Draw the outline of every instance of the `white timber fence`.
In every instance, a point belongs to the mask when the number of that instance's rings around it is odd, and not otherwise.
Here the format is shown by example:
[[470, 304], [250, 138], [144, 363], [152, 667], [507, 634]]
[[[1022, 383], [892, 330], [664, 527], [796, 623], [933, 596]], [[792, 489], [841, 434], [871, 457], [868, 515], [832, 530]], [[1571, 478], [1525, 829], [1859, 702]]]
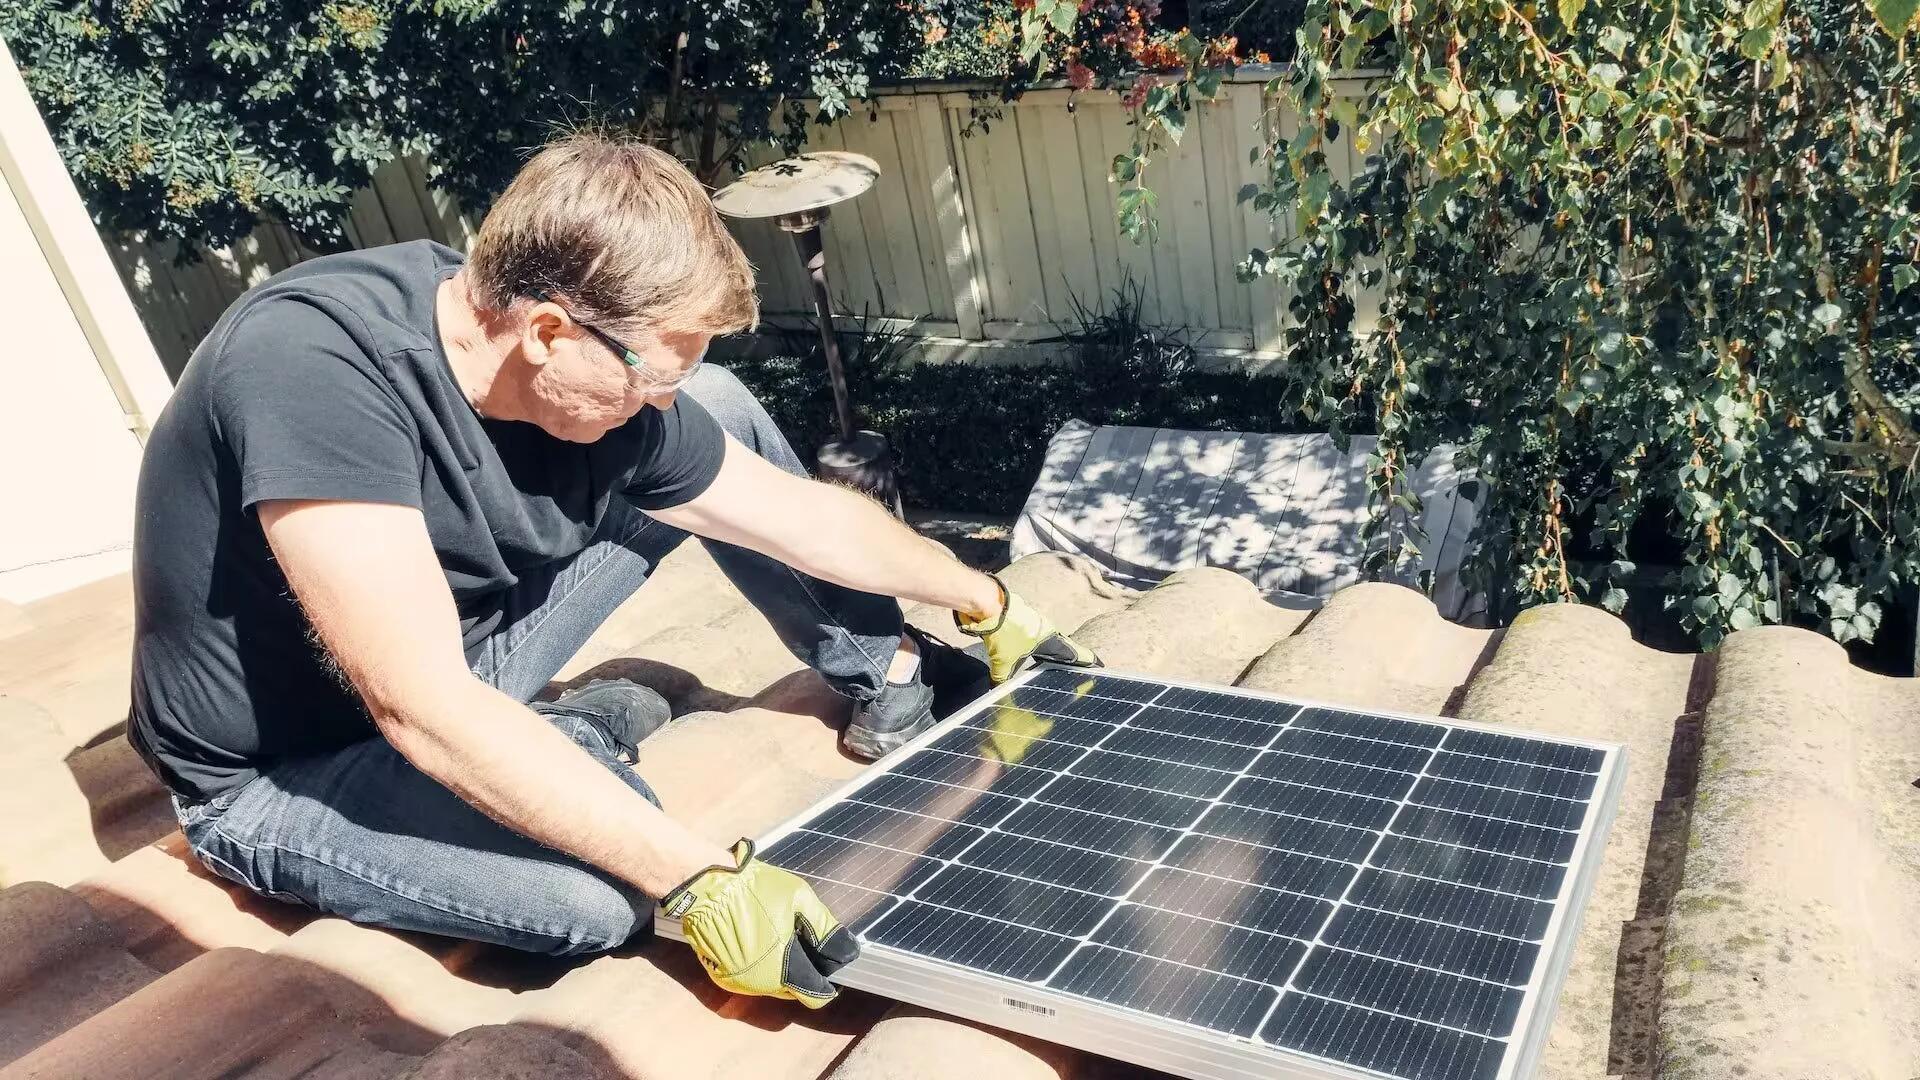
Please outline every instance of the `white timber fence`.
[[[1034, 90], [980, 122], [974, 111], [995, 104], [967, 91], [937, 84], [883, 90], [837, 123], [810, 129], [807, 148], [848, 150], [871, 156], [883, 172], [872, 190], [834, 209], [824, 230], [833, 298], [842, 323], [867, 315], [912, 322], [926, 359], [1027, 359], [1071, 322], [1076, 302], [1100, 310], [1125, 283], [1140, 286], [1147, 322], [1189, 330], [1204, 355], [1258, 363], [1278, 355], [1287, 319], [1285, 298], [1270, 278], [1242, 284], [1233, 269], [1249, 250], [1283, 240], [1289, 228], [1236, 198], [1243, 185], [1262, 183], [1262, 168], [1247, 156], [1267, 131], [1291, 138], [1297, 120], [1263, 91], [1273, 69], [1244, 69], [1219, 101], [1199, 108], [1180, 145], [1162, 150], [1147, 172], [1159, 199], [1155, 237], [1134, 243], [1117, 229], [1109, 163], [1132, 142], [1128, 115], [1114, 94]], [[207, 253], [200, 263], [177, 265], [171, 245], [147, 245], [132, 237], [108, 237], [109, 245], [163, 358], [176, 371], [229, 302], [274, 272], [311, 256], [281, 225], [265, 225], [239, 244]], [[356, 246], [430, 237], [464, 250], [478, 225], [444, 193], [431, 190], [423, 162], [402, 159], [380, 168], [353, 201], [345, 229]], [[771, 325], [792, 325], [811, 312], [811, 300], [790, 240], [769, 222], [734, 222], [735, 231], [757, 269], [764, 311]], [[1333, 147], [1335, 173], [1350, 177], [1357, 161], [1349, 145]], [[774, 159], [779, 152], [769, 145], [750, 157], [751, 165]]]

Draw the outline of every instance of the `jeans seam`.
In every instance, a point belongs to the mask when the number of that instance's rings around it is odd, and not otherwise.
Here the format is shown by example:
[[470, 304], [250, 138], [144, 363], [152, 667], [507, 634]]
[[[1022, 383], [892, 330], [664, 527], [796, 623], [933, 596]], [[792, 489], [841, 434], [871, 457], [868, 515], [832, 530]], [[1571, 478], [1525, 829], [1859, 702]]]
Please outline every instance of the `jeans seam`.
[[[524, 646], [528, 644], [555, 615], [568, 598], [591, 580], [611, 561], [611, 557], [604, 559], [578, 578], [561, 596], [549, 598], [531, 613], [538, 620], [526, 627], [516, 643], [509, 647], [496, 664], [492, 673], [492, 681], [496, 684], [502, 681], [502, 676], [512, 660]], [[640, 512], [641, 525], [617, 540], [610, 538], [607, 542], [625, 547], [657, 521]]]
[[882, 690], [886, 682], [886, 668], [880, 665], [874, 656], [867, 651], [855, 635], [840, 623], [838, 619], [814, 593], [806, 576], [790, 567], [785, 567], [800, 589], [823, 619], [822, 624], [841, 635], [865, 660], [870, 671], [880, 680]]
[[413, 903], [417, 903], [443, 914], [470, 920], [498, 929], [557, 939], [575, 945], [584, 943], [572, 935], [551, 928], [516, 924], [501, 917], [460, 910], [449, 900], [443, 903], [426, 895], [413, 896], [398, 888], [370, 877], [364, 869], [331, 859], [323, 855], [268, 842], [248, 844], [216, 825], [211, 829], [231, 843], [252, 853], [262, 849], [313, 862], [359, 881], [380, 892]]

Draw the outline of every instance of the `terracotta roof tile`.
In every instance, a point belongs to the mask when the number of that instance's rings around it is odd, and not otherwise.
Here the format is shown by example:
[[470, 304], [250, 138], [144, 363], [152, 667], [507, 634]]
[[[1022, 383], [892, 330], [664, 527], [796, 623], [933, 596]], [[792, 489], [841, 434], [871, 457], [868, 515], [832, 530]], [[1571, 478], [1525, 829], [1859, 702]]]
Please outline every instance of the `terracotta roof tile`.
[[556, 1032], [524, 1023], [473, 1028], [460, 1032], [398, 1076], [395, 1080], [466, 1080], [479, 1075], [497, 1080], [548, 1080], [557, 1076], [571, 1080], [618, 1080], [625, 1075], [606, 1058], [574, 1049]]
[[[1498, 634], [1446, 624], [1420, 594], [1389, 584], [1350, 587], [1310, 618], [1266, 605], [1243, 581], [1218, 571], [1189, 571], [1138, 597], [1104, 584], [1086, 563], [1040, 555], [1007, 568], [1005, 579], [1120, 666], [1370, 707], [1440, 713], [1629, 745], [1627, 787], [1547, 1048], [1542, 1077], [1708, 1075], [1909, 1077], [1920, 1072], [1920, 928], [1920, 687], [1855, 671], [1835, 645], [1798, 630], [1736, 634], [1715, 658], [1661, 653], [1638, 645], [1611, 615], [1572, 605], [1535, 609]], [[120, 740], [74, 755], [75, 733], [100, 729], [102, 677], [67, 663], [23, 693], [0, 681], [0, 717], [21, 734], [0, 758], [0, 779], [23, 785], [39, 815], [0, 840], [0, 868], [39, 867], [72, 890], [29, 884], [0, 893], [0, 1074], [60, 1076], [487, 1076], [881, 1078], [1143, 1076], [1141, 1071], [854, 993], [820, 1013], [718, 992], [681, 945], [658, 941], [589, 961], [560, 961], [360, 927], [244, 895], [193, 863], [178, 834], [142, 847], [170, 819]], [[628, 674], [664, 688], [681, 718], [643, 745], [640, 766], [672, 812], [715, 841], [758, 832], [799, 810], [862, 767], [836, 747], [839, 702], [796, 664], [697, 548], [689, 544], [575, 659], [565, 676]], [[51, 624], [69, 648], [86, 623], [70, 602], [53, 616], [11, 613], [9, 635]], [[964, 644], [944, 613], [916, 607], [909, 616], [937, 635]], [[59, 719], [47, 704], [95, 714]]]
[[1233, 683], [1250, 664], [1306, 620], [1307, 612], [1269, 605], [1249, 581], [1225, 569], [1201, 568], [1177, 572], [1127, 606], [1103, 612], [1088, 619], [1076, 632], [1076, 639], [1099, 654], [1106, 664], [1135, 671], [1219, 683]]
[[287, 1077], [306, 1074], [340, 1058], [350, 1059], [363, 1076], [379, 1065], [378, 1075], [396, 1073], [406, 1060], [366, 1042], [337, 1014], [301, 962], [241, 948], [214, 949], [149, 983], [50, 1040], [9, 1067], [7, 1076], [104, 1080], [241, 1075]]
[[1769, 628], [1734, 635], [1721, 650], [1713, 698], [1706, 711], [1702, 758], [1685, 875], [1669, 921], [1662, 1030], [1667, 1074], [1677, 1077], [1720, 1076], [1725, 1061], [1745, 1061], [1752, 1077], [1910, 1077], [1920, 1068], [1920, 792], [1920, 706], [1911, 680], [1888, 680], [1853, 669], [1839, 646], [1809, 633]]
[[897, 1005], [884, 1016], [830, 1075], [830, 1080], [980, 1080], [985, 1077], [1009, 1080], [1061, 1080], [1075, 1075], [1085, 1065], [1084, 1054], [1052, 1044], [942, 1017], [914, 1007]]
[[25, 882], [0, 892], [0, 1061], [13, 1060], [155, 980], [160, 974], [121, 947], [120, 934], [70, 891], [41, 882]]
[[1441, 619], [1430, 600], [1414, 590], [1388, 583], [1367, 583], [1349, 587], [1334, 595], [1296, 634], [1280, 641], [1254, 662], [1240, 681], [1246, 687], [1359, 706], [1434, 714], [1446, 708], [1498, 636], [1488, 631], [1457, 626]]
[[1526, 611], [1505, 631], [1490, 663], [1473, 679], [1458, 713], [1463, 719], [1516, 725], [1551, 734], [1621, 742], [1627, 746], [1628, 773], [1602, 865], [1591, 894], [1542, 1064], [1543, 1076], [1572, 1076], [1621, 1070], [1608, 1068], [1616, 1008], [1615, 971], [1623, 924], [1636, 916], [1655, 804], [1661, 798], [1676, 721], [1687, 712], [1694, 657], [1660, 653], [1633, 642], [1624, 623], [1600, 610], [1576, 605], [1551, 605]]

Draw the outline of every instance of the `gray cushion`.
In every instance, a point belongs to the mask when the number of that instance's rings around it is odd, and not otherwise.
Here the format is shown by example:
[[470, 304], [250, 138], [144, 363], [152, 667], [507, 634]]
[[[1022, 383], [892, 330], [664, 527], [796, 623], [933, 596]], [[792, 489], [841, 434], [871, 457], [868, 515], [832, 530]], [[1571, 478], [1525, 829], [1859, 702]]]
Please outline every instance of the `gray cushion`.
[[[1067, 423], [1051, 438], [1042, 471], [1014, 527], [1012, 557], [1052, 549], [1093, 559], [1116, 584], [1148, 588], [1175, 571], [1201, 565], [1227, 568], [1249, 579], [1273, 601], [1289, 606], [1316, 606], [1336, 590], [1365, 578], [1362, 527], [1368, 517], [1366, 465], [1377, 440], [1357, 435], [1343, 454], [1327, 435], [1278, 435], [1089, 425], [1078, 420]], [[1429, 591], [1444, 616], [1465, 621], [1485, 609], [1458, 580], [1476, 514], [1476, 485], [1454, 468], [1451, 450], [1433, 454], [1413, 476], [1412, 486], [1422, 502], [1418, 529], [1397, 509], [1389, 527], [1397, 538], [1422, 550], [1416, 564], [1389, 578]]]

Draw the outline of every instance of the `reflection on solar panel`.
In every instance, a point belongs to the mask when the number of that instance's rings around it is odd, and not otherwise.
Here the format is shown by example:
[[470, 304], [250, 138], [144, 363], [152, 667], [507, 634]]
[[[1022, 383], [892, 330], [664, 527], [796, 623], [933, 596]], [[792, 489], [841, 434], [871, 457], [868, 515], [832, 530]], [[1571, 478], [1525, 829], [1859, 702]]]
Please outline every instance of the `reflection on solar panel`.
[[1356, 712], [1117, 674], [1043, 667], [995, 692], [766, 838], [762, 857], [805, 876], [865, 941], [865, 956], [840, 976], [845, 984], [1191, 1077], [1382, 1075], [1420, 1080], [1499, 1080], [1527, 1076], [1538, 1053], [1624, 771], [1623, 750], [1437, 721]]

